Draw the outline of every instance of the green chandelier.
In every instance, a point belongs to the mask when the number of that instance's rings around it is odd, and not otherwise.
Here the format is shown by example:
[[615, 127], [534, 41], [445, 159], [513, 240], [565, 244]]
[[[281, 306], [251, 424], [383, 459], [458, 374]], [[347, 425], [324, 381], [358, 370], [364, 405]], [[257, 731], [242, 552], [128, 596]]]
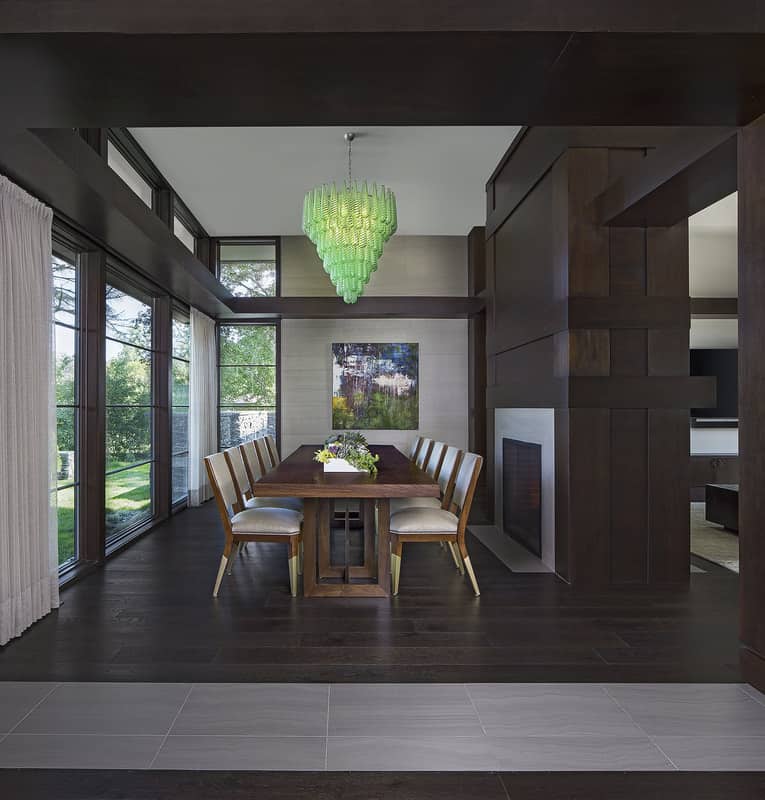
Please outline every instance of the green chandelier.
[[381, 185], [354, 182], [351, 173], [351, 144], [354, 138], [353, 132], [344, 135], [348, 146], [348, 180], [340, 189], [334, 184], [324, 184], [309, 191], [304, 199], [303, 230], [316, 247], [319, 256], [338, 294], [347, 304], [355, 303], [377, 267], [384, 245], [397, 230], [397, 213], [395, 196], [391, 190]]

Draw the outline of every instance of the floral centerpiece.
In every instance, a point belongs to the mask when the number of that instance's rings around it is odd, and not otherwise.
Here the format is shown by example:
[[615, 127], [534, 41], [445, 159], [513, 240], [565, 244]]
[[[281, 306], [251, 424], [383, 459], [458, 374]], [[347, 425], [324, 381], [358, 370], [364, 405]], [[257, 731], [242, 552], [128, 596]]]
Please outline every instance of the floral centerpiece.
[[366, 438], [358, 432], [346, 432], [327, 438], [323, 448], [315, 453], [314, 460], [323, 464], [325, 471], [349, 472], [367, 472], [374, 475], [377, 471], [377, 463], [380, 455], [373, 455], [370, 450]]

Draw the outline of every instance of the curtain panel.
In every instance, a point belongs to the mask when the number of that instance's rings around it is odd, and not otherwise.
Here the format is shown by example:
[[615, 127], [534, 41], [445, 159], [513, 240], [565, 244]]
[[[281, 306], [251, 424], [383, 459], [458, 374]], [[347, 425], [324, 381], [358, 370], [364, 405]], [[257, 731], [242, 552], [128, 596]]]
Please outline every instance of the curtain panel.
[[214, 320], [192, 307], [190, 316], [191, 324], [191, 351], [189, 393], [189, 501], [192, 506], [200, 505], [212, 496], [203, 461], [204, 457], [217, 451], [217, 382], [216, 333]]
[[57, 524], [55, 501], [56, 421], [54, 379], [54, 346], [52, 316], [51, 210], [4, 177], [0, 175], [0, 645], [17, 636], [59, 604], [58, 583]]

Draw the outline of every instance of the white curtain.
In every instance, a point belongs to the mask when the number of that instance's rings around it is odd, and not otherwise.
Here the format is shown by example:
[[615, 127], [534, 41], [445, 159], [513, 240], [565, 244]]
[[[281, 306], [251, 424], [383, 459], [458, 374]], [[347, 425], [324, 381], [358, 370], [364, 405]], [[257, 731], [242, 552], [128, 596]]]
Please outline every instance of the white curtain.
[[191, 312], [191, 351], [189, 397], [189, 501], [192, 506], [200, 505], [212, 496], [203, 461], [204, 457], [217, 451], [217, 378], [215, 321], [192, 307]]
[[56, 439], [52, 310], [51, 210], [0, 175], [0, 645], [21, 634], [27, 627], [59, 605], [58, 584], [57, 523], [55, 508], [55, 445]]

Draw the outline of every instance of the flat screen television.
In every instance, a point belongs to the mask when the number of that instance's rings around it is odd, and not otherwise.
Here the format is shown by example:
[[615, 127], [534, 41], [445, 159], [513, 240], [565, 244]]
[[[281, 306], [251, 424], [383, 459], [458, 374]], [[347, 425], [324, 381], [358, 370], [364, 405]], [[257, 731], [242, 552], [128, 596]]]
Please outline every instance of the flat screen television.
[[690, 349], [690, 376], [712, 376], [717, 378], [717, 405], [712, 408], [691, 408], [691, 416], [694, 421], [712, 420], [722, 422], [736, 422], [738, 417], [738, 376], [737, 349]]

